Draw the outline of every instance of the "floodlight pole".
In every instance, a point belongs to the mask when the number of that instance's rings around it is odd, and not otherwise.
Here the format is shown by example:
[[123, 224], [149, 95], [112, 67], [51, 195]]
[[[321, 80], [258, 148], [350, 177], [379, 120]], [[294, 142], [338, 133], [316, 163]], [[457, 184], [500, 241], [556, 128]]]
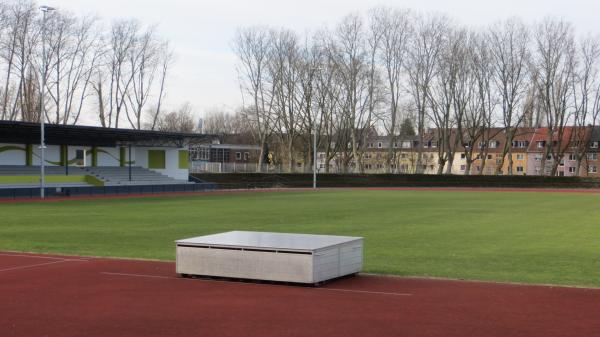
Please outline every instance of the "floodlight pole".
[[[313, 171], [313, 189], [317, 190], [317, 115], [316, 112], [313, 118]], [[322, 71], [322, 66], [318, 65], [314, 67], [315, 72], [316, 71]]]
[[42, 58], [42, 63], [40, 95], [40, 157], [41, 161], [40, 168], [40, 196], [43, 200], [45, 197], [45, 147], [46, 149], [45, 140], [45, 108], [44, 103], [47, 69], [47, 61], [45, 44], [46, 42], [46, 20], [47, 12], [56, 10], [54, 8], [47, 6], [41, 6], [40, 9], [43, 13], [42, 30], [42, 47], [43, 51]]
[[313, 149], [313, 189], [317, 189], [317, 133], [316, 120], [313, 121], [314, 128]]

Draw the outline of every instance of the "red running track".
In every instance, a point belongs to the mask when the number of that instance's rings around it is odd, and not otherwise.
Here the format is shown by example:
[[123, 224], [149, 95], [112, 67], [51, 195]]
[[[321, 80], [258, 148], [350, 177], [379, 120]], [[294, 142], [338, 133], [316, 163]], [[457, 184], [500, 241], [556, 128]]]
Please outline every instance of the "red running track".
[[375, 337], [389, 336], [500, 337], [600, 336], [600, 290], [559, 287], [529, 286], [392, 277], [362, 276], [336, 281], [319, 288], [176, 278], [173, 263], [7, 253], [0, 253], [0, 336], [39, 337], [176, 336], [265, 336], [314, 336]]

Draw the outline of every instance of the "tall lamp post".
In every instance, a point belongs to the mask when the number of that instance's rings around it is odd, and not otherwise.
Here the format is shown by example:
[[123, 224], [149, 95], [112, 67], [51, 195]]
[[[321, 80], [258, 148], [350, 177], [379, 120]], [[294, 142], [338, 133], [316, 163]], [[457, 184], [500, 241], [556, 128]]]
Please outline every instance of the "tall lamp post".
[[[315, 113], [313, 119], [313, 173], [313, 189], [317, 190], [317, 113]], [[313, 68], [313, 70], [318, 71], [322, 71], [323, 68], [319, 65], [318, 65]]]
[[313, 120], [314, 129], [313, 148], [313, 189], [317, 189], [317, 131], [316, 120]]
[[43, 200], [45, 197], [45, 151], [46, 147], [45, 142], [45, 109], [44, 102], [46, 82], [47, 68], [46, 50], [45, 46], [46, 40], [46, 20], [47, 12], [54, 11], [55, 8], [47, 6], [41, 6], [40, 9], [43, 13], [42, 30], [42, 63], [40, 95], [40, 157], [41, 161], [40, 170], [40, 196]]

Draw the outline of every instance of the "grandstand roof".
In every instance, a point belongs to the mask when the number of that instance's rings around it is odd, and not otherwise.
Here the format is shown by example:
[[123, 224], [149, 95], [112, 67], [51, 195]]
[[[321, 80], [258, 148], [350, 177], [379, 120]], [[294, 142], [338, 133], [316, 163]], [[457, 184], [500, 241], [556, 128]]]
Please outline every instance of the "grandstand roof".
[[[79, 145], [112, 147], [122, 145], [149, 146], [175, 146], [180, 147], [192, 143], [200, 143], [208, 141], [215, 136], [204, 134], [182, 133], [141, 130], [109, 128], [89, 126], [46, 124], [45, 129], [45, 135], [46, 143], [50, 145]], [[29, 144], [39, 144], [40, 138], [40, 124], [36, 123], [12, 121], [0, 121], [0, 143]]]

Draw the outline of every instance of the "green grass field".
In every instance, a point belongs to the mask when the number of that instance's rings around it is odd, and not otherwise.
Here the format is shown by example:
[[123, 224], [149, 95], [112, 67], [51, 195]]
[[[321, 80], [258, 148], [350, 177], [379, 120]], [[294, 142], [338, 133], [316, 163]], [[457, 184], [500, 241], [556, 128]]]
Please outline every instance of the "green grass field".
[[174, 260], [174, 239], [232, 230], [247, 230], [333, 234], [365, 237], [365, 271], [373, 273], [587, 286], [600, 287], [600, 194], [568, 194], [519, 192], [392, 191], [343, 190], [326, 190], [317, 192], [310, 191], [211, 195], [38, 203], [0, 204], [0, 250], [44, 252], [85, 255]]

